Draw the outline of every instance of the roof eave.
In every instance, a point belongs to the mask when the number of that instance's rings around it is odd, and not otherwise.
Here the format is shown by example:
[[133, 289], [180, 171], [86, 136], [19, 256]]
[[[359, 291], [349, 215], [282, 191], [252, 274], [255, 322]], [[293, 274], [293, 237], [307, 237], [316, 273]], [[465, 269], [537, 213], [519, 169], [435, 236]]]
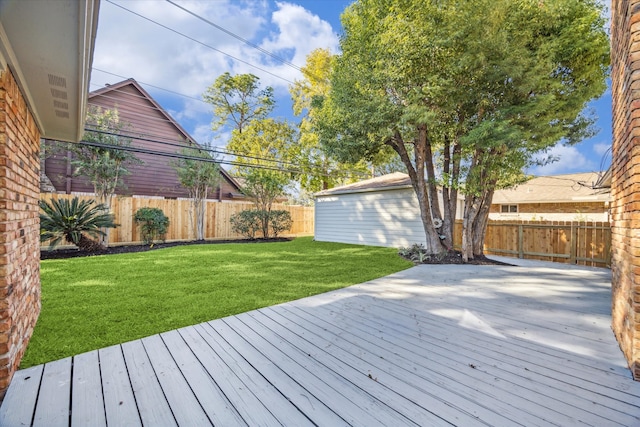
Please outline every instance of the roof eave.
[[0, 0], [0, 72], [9, 68], [14, 76], [42, 137], [72, 142], [78, 142], [83, 136], [87, 97], [99, 12], [99, 0], [61, 0], [53, 2], [33, 2], [13, 0]]

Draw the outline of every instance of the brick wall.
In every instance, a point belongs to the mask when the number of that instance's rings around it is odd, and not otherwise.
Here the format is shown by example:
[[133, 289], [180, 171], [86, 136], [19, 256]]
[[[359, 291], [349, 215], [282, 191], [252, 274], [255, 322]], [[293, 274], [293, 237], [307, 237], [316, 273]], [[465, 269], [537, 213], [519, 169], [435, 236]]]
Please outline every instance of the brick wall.
[[0, 399], [4, 394], [25, 350], [40, 311], [39, 240], [39, 131], [18, 87], [9, 70], [0, 71]]
[[631, 369], [635, 379], [640, 379], [640, 0], [613, 0], [611, 28], [612, 42], [612, 87], [613, 111], [612, 190], [612, 327]]
[[[605, 202], [575, 202], [573, 203], [518, 203], [518, 212], [525, 213], [566, 213], [570, 215], [575, 215], [579, 213], [602, 213], [606, 212], [608, 208], [605, 206]], [[500, 212], [501, 205], [497, 204], [493, 204], [491, 207], [490, 212]]]

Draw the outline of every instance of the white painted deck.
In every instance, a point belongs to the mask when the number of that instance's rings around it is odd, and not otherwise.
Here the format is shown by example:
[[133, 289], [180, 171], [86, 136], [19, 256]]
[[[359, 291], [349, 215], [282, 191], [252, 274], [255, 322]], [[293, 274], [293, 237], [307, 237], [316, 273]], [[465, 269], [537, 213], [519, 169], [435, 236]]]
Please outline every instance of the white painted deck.
[[400, 273], [349, 288], [166, 333], [18, 371], [0, 408], [0, 426], [68, 426], [203, 425], [298, 426], [313, 425], [402, 426], [406, 425], [505, 426], [640, 426], [640, 383], [633, 382], [610, 328], [610, 271], [536, 262], [523, 262], [528, 267], [464, 266], [420, 266]]

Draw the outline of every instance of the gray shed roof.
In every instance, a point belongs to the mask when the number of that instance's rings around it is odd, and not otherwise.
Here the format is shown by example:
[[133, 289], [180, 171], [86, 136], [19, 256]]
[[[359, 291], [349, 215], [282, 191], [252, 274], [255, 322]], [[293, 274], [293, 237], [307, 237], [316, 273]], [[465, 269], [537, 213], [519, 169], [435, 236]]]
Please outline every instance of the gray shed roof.
[[411, 188], [411, 181], [409, 175], [405, 173], [396, 172], [346, 185], [333, 188], [319, 192], [315, 194], [316, 197], [337, 194], [341, 194], [363, 192], [381, 190], [385, 190], [401, 188]]

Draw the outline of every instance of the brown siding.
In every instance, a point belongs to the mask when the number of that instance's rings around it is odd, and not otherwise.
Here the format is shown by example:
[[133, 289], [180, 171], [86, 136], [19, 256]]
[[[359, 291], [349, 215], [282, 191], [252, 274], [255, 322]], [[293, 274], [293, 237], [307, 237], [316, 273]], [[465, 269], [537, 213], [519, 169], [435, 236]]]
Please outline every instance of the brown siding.
[[[576, 203], [510, 203], [513, 204], [518, 204], [518, 213], [566, 213], [570, 214], [585, 213], [601, 213], [606, 212], [607, 209], [604, 202], [580, 202]], [[501, 205], [495, 203], [491, 208], [490, 212], [495, 213], [499, 213], [501, 209]]]
[[39, 186], [39, 130], [12, 75], [8, 70], [0, 73], [0, 398], [2, 398], [27, 346], [40, 311], [39, 240], [39, 218], [38, 214]]
[[[126, 131], [154, 141], [147, 141], [143, 139], [133, 139], [132, 145], [139, 148], [170, 153], [180, 152], [180, 147], [163, 144], [167, 143], [178, 144], [185, 143], [185, 136], [162, 111], [132, 84], [114, 85], [113, 90], [103, 89], [90, 95], [89, 104], [107, 108], [117, 108], [121, 121], [128, 124]], [[176, 172], [171, 166], [171, 158], [149, 154], [139, 153], [135, 155], [145, 164], [129, 167], [131, 174], [124, 177], [124, 186], [117, 189], [117, 195], [136, 195], [170, 197], [188, 197], [187, 191], [180, 185]], [[83, 176], [72, 176], [65, 153], [50, 156], [45, 162], [47, 174], [58, 192], [93, 192], [93, 185]], [[222, 200], [229, 200], [228, 194], [240, 191], [232, 184], [226, 180], [223, 184]], [[217, 190], [208, 195], [212, 199], [220, 199]]]
[[612, 327], [635, 378], [640, 380], [640, 233], [640, 142], [640, 0], [613, 0], [611, 28], [612, 40], [612, 89], [613, 111], [612, 192]]

